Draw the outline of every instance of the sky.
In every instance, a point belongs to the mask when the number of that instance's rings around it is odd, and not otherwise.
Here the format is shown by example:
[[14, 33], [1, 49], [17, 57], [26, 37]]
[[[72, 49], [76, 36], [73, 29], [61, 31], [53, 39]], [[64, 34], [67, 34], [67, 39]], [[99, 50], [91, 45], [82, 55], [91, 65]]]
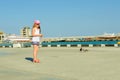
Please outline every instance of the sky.
[[105, 33], [105, 32], [110, 33], [120, 33], [120, 0], [0, 0], [0, 30], [4, 31], [6, 33], [11, 34], [15, 34], [20, 35], [20, 29], [26, 26], [32, 28], [35, 19], [36, 20], [40, 20], [41, 24], [41, 30], [44, 37], [58, 37], [77, 36], [84, 36], [99, 35]]

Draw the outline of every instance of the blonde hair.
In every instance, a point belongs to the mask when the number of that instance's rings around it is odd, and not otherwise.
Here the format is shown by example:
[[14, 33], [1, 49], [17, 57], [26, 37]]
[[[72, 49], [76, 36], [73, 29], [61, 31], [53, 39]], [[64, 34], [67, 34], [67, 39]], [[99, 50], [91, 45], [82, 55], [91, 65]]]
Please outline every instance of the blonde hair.
[[37, 28], [38, 24], [33, 23], [35, 24], [33, 25], [32, 29], [35, 28], [40, 29], [40, 34], [41, 32], [41, 28], [39, 23], [39, 28], [38, 26]]
[[34, 23], [33, 27], [31, 28], [36, 28], [37, 26], [38, 25]]

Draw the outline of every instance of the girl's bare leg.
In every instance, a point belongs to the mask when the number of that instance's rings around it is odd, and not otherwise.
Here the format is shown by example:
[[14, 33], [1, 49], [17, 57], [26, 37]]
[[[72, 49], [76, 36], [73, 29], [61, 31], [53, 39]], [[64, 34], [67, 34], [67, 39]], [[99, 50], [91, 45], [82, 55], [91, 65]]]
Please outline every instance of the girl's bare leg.
[[33, 53], [33, 59], [34, 57], [33, 62], [39, 62], [39, 59], [37, 59], [38, 50], [38, 46], [37, 45], [33, 45], [34, 50]]

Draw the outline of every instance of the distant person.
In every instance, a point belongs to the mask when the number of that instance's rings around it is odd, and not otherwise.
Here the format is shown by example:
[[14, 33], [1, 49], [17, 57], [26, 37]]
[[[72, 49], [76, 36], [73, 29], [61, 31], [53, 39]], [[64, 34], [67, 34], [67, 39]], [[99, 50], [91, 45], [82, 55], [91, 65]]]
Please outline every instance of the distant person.
[[80, 51], [82, 51], [83, 50], [81, 46]]
[[84, 51], [82, 52], [87, 52], [89, 50], [87, 49], [83, 49], [81, 46], [80, 51], [80, 52]]
[[37, 57], [39, 45], [40, 39], [40, 37], [44, 36], [41, 34], [40, 23], [40, 21], [39, 20], [35, 20], [34, 23], [32, 30], [32, 38], [33, 50], [34, 48], [33, 53], [33, 62], [37, 63], [41, 62], [40, 61]]

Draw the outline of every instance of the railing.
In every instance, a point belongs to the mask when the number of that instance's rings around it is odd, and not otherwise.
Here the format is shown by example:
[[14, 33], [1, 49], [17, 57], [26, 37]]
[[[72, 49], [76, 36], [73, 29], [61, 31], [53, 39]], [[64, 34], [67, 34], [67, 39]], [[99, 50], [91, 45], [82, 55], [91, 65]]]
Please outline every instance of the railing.
[[[88, 41], [82, 42], [84, 41], [80, 41], [76, 42], [78, 41], [74, 42], [42, 42], [40, 45], [40, 47], [119, 47], [120, 45], [119, 43], [120, 41], [115, 40], [113, 41]], [[23, 42], [25, 43], [0, 43], [0, 47], [11, 47], [15, 48], [16, 47], [23, 48], [28, 47], [32, 47], [32, 43], [28, 42]]]

